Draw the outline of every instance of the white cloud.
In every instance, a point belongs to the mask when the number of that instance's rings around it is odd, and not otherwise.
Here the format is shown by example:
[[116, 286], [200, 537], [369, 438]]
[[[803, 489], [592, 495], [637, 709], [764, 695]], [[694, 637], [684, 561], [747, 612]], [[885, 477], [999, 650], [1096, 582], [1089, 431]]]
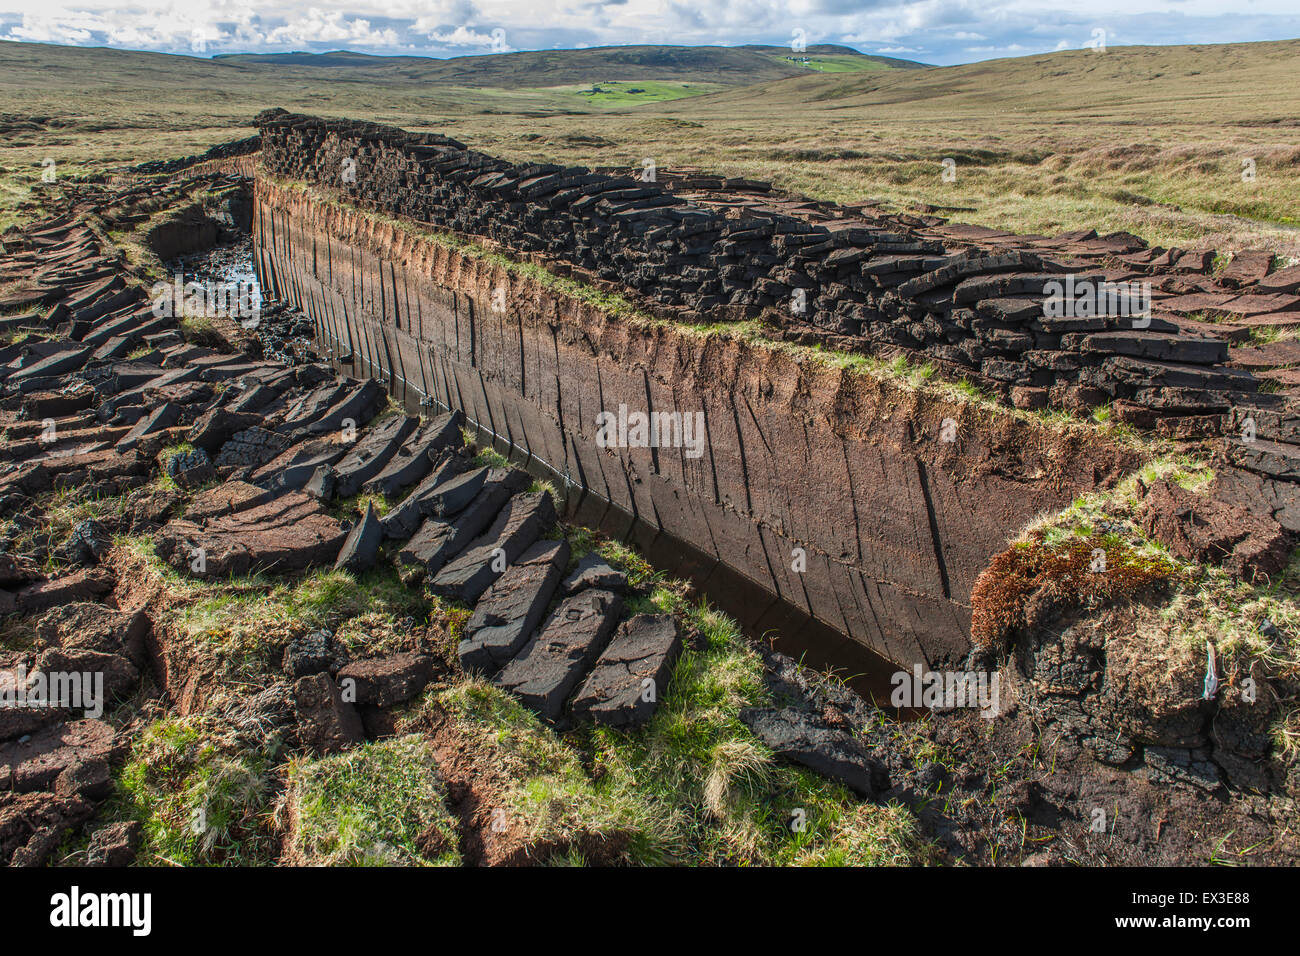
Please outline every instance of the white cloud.
[[839, 42], [902, 55], [925, 49], [933, 62], [955, 62], [990, 53], [1037, 52], [1080, 47], [1103, 22], [1113, 43], [1166, 43], [1272, 39], [1300, 35], [1300, 14], [1293, 10], [1295, 0], [1255, 0], [1243, 8], [1222, 0], [1090, 0], [1085, 9], [1053, 0], [729, 0], [723, 4], [689, 0], [311, 0], [307, 10], [285, 0], [82, 0], [74, 8], [45, 0], [0, 0], [0, 39], [191, 52], [197, 35], [208, 54], [220, 52], [355, 48], [367, 51], [449, 55], [517, 49], [552, 49], [634, 43], [702, 44], [789, 43], [793, 29], [803, 29], [808, 43]]

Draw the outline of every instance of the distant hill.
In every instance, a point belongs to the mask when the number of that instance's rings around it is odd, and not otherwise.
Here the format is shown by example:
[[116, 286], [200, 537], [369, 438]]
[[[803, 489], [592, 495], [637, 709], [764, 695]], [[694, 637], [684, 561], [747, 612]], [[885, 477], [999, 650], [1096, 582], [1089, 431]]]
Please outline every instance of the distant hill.
[[344, 68], [359, 76], [394, 75], [408, 81], [502, 88], [562, 86], [612, 80], [654, 80], [742, 86], [804, 75], [818, 68], [798, 61], [831, 62], [847, 71], [874, 70], [922, 66], [909, 61], [870, 56], [844, 46], [813, 45], [799, 55], [779, 46], [699, 47], [638, 45], [569, 50], [529, 51], [448, 58], [370, 56], [353, 52], [245, 54], [214, 56], [216, 62], [255, 68], [273, 66], [338, 71]]

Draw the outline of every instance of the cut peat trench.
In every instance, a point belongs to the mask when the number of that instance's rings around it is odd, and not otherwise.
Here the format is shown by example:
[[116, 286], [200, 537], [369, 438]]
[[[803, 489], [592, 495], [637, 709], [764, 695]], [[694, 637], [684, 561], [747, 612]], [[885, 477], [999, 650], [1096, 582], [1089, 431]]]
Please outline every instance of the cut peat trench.
[[[571, 517], [638, 547], [653, 564], [688, 578], [756, 638], [775, 631], [786, 651], [848, 675], [888, 674], [893, 665], [957, 665], [969, 652], [970, 593], [977, 576], [1020, 526], [1130, 472], [1139, 456], [1105, 440], [1084, 440], [1022, 418], [920, 393], [884, 376], [862, 376], [751, 342], [637, 321], [575, 299], [533, 278], [311, 194], [283, 189], [268, 178], [256, 182], [254, 227], [257, 264], [264, 287], [309, 317], [321, 345], [347, 373], [379, 380], [410, 409], [459, 409], [481, 438], [564, 488]], [[620, 409], [702, 413], [708, 436], [698, 459], [682, 448], [604, 448], [596, 442], [597, 415]], [[958, 442], [938, 440], [947, 419], [963, 422]], [[868, 677], [857, 686], [878, 696], [882, 685]], [[500, 288], [508, 289], [506, 309], [492, 307]]]
[[[405, 594], [416, 586], [462, 610], [389, 647], [383, 626], [363, 657], [345, 663], [328, 631], [294, 635], [257, 665], [277, 686], [246, 701], [251, 716], [289, 728], [306, 751], [366, 755], [362, 742], [401, 733], [398, 714], [445, 671], [486, 678], [565, 736], [588, 721], [622, 726], [647, 717], [635, 678], [663, 684], [700, 618], [646, 615], [649, 590], [589, 554], [560, 582], [582, 525], [630, 543], [657, 567], [686, 578], [746, 629], [816, 666], [832, 665], [877, 700], [898, 666], [985, 666], [990, 600], [972, 598], [975, 579], [1014, 588], [1037, 570], [1006, 563], [1008, 537], [1034, 516], [1057, 513], [1082, 492], [1107, 489], [1147, 459], [1147, 444], [1009, 411], [865, 362], [856, 370], [848, 342], [830, 363], [763, 331], [741, 335], [646, 319], [565, 263], [493, 254], [464, 228], [501, 212], [495, 197], [454, 191], [427, 170], [414, 193], [448, 201], [425, 209], [429, 223], [453, 218], [458, 236], [432, 234], [386, 212], [401, 195], [383, 162], [406, 161], [381, 135], [373, 182], [357, 204], [277, 176], [305, 156], [328, 165], [335, 142], [288, 150], [271, 135], [249, 208], [257, 275], [276, 301], [252, 335], [233, 321], [214, 328], [155, 315], [139, 283], [128, 286], [91, 228], [67, 217], [36, 224], [3, 243], [6, 274], [42, 269], [43, 285], [14, 285], [10, 305], [39, 301], [44, 308], [10, 323], [35, 337], [11, 344], [0, 378], [6, 437], [0, 474], [8, 510], [53, 514], [49, 487], [124, 498], [127, 514], [81, 524], [63, 542], [27, 542], [22, 513], [11, 524], [24, 553], [1, 568], [0, 609], [31, 618], [77, 598], [75, 615], [40, 619], [57, 634], [92, 629], [123, 691], [154, 679], [182, 717], [217, 707], [215, 664], [154, 608], [124, 623], [116, 609], [138, 606], [129, 580], [147, 552], [113, 552], [93, 567], [120, 530], [183, 576], [337, 567], [358, 575], [381, 559]], [[1218, 812], [1218, 792], [1283, 790], [1290, 769], [1260, 745], [1256, 713], [1202, 700], [1201, 658], [1151, 661], [1152, 623], [1088, 611], [1064, 633], [1045, 617], [997, 666], [1014, 701], [1005, 721], [985, 725], [973, 712], [935, 721], [934, 739], [954, 748], [946, 765], [988, 766], [1059, 743], [1065, 775], [1028, 761], [1021, 796], [962, 770], [953, 805], [991, 805], [1007, 819], [1044, 801], [1049, 830], [1078, 811], [1093, 759], [1115, 766], [1108, 788], [1132, 795], [1182, 787], [1181, 831]], [[1206, 502], [1167, 484], [1139, 485], [1143, 527], [1171, 547], [1249, 572], [1289, 555], [1300, 422], [1282, 396], [1212, 389], [1254, 381], [1204, 340], [1163, 330], [1153, 339], [1062, 340], [1049, 357], [1068, 377], [1084, 366], [1116, 388], [1114, 409], [1210, 447], [1201, 429], [1234, 431], [1248, 412], [1261, 441], [1227, 446], [1213, 528], [1181, 517], [1209, 514]], [[864, 799], [927, 803], [944, 776], [855, 696], [771, 653], [762, 662], [771, 697], [737, 716], [773, 752], [843, 782]], [[550, 831], [496, 817], [517, 795], [485, 753], [479, 720], [440, 682], [415, 718], [444, 774], [460, 855], [473, 864], [521, 863], [573, 851], [596, 863], [618, 856], [625, 833]], [[56, 804], [61, 816], [2, 855], [38, 863], [89, 808], [60, 798], [19, 743], [0, 756], [33, 791], [0, 802], [26, 820]], [[598, 414], [620, 408], [701, 414], [708, 440], [693, 447], [611, 447], [595, 438]], [[113, 752], [98, 746], [105, 729], [58, 726], [60, 758], [95, 771], [65, 780], [98, 801]], [[952, 281], [990, 289], [1006, 277], [961, 258], [902, 283], [939, 309]], [[869, 235], [785, 261], [803, 270], [879, 272]], [[217, 185], [232, 203], [249, 193], [247, 172], [125, 189], [181, 191]], [[724, 261], [772, 238], [744, 217], [714, 244]], [[1189, 361], [1145, 364], [1164, 380], [1138, 382], [1132, 358], [1103, 351], [1137, 344]], [[484, 232], [513, 251], [549, 234], [519, 202], [535, 233], [514, 234], [508, 217]], [[461, 423], [517, 465], [487, 468], [460, 440]], [[1284, 272], [1242, 256], [1233, 282], [1290, 284]], [[1061, 703], [1037, 692], [1083, 663], [1083, 693]], [[181, 228], [160, 234], [200, 272], [213, 265]], [[570, 528], [557, 528], [550, 497], [530, 487], [525, 470], [556, 485]], [[622, 225], [669, 206], [699, 224], [708, 209], [646, 194], [654, 202]], [[54, 548], [80, 570], [46, 576], [35, 562]], [[584, 234], [636, 257], [638, 233]], [[516, 190], [533, 174], [496, 169], [486, 182]], [[1172, 852], [1143, 842], [1140, 807], [1126, 853]], [[440, 822], [416, 842], [431, 856], [449, 839]], [[997, 840], [995, 820], [960, 845], [979, 859], [979, 840]], [[643, 281], [648, 259], [625, 276], [642, 293], [672, 287]], [[981, 612], [981, 653], [969, 657], [972, 604]], [[1008, 351], [1035, 336], [988, 326]], [[346, 503], [361, 490], [385, 496], [392, 509]], [[45, 415], [58, 416], [54, 448], [37, 439]], [[597, 194], [642, 188], [596, 177]], [[560, 232], [551, 251], [586, 255]], [[1058, 609], [1026, 601], [1025, 622]], [[356, 682], [356, 706], [341, 695], [345, 680]], [[486, 572], [497, 549], [511, 568]], [[122, 205], [120, 191], [106, 191], [105, 210]], [[426, 418], [398, 415], [390, 396]], [[1156, 686], [1136, 694], [1089, 690]], [[176, 486], [147, 488], [156, 472]]]

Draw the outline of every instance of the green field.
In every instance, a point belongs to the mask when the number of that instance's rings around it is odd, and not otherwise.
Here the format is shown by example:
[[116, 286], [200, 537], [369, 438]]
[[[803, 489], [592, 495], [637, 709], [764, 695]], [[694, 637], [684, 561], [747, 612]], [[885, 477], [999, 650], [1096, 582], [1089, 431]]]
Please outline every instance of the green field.
[[695, 83], [677, 83], [639, 80], [635, 81], [603, 81], [570, 91], [584, 103], [609, 108], [630, 107], [647, 103], [664, 102], [718, 91], [726, 88], [719, 84]]
[[827, 73], [863, 72], [890, 69], [888, 65], [881, 61], [863, 57], [835, 55], [825, 56], [810, 56], [802, 54], [789, 53], [776, 59], [810, 70]]

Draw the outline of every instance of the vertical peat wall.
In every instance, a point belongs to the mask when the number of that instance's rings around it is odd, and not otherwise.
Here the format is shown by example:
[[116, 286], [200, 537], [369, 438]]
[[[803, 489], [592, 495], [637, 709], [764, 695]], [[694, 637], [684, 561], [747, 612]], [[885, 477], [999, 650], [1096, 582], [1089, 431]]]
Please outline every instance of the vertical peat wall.
[[[606, 312], [538, 279], [385, 216], [262, 175], [255, 189], [255, 258], [266, 291], [304, 311], [342, 368], [382, 380], [409, 406], [460, 408], [469, 420], [569, 480], [571, 509], [587, 524], [609, 526], [609, 509], [637, 518], [631, 540], [651, 557], [680, 565], [687, 544], [694, 578], [704, 585], [733, 571], [754, 584], [761, 599], [730, 607], [750, 630], [796, 627], [802, 612], [897, 664], [954, 662], [968, 651], [971, 587], [986, 564], [1029, 519], [1064, 506], [1079, 493], [1111, 482], [1136, 464], [1135, 453], [1109, 444], [1084, 428], [1063, 430], [1022, 415], [918, 391], [884, 373], [847, 370], [776, 347]], [[618, 448], [598, 445], [598, 415], [630, 411], [703, 413], [707, 435], [698, 458], [686, 448]]]

